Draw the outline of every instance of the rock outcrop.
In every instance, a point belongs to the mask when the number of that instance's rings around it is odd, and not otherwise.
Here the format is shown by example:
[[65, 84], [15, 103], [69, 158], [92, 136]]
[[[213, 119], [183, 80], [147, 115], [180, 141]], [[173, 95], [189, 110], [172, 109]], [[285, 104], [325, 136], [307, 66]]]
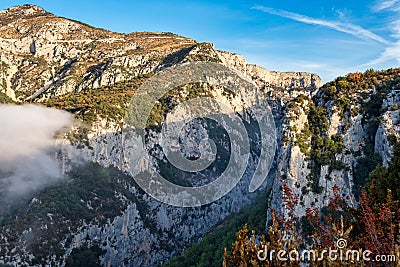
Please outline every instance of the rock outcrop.
[[[287, 212], [281, 200], [281, 188], [283, 180], [299, 198], [299, 203], [295, 208], [295, 216], [302, 217], [308, 207], [324, 207], [332, 196], [335, 186], [339, 187], [344, 198], [350, 205], [358, 205], [355, 196], [355, 174], [359, 158], [365, 157], [365, 144], [370, 142], [386, 166], [393, 152], [391, 140], [400, 136], [399, 85], [394, 84], [379, 102], [384, 113], [375, 116], [381, 119], [375, 129], [366, 122], [373, 121], [367, 103], [385, 83], [398, 78], [398, 72], [380, 82], [376, 81], [359, 90], [341, 80], [323, 86], [319, 75], [302, 72], [275, 72], [247, 63], [243, 56], [215, 49], [211, 43], [202, 43], [170, 33], [140, 33], [122, 34], [94, 28], [79, 22], [57, 17], [36, 6], [26, 5], [0, 11], [0, 79], [2, 91], [18, 102], [31, 101], [50, 105], [52, 98], [64, 102], [63, 96], [74, 96], [68, 109], [80, 118], [91, 108], [100, 103], [81, 103], [77, 96], [82, 92], [106, 94], [105, 87], [112, 89], [145, 74], [152, 75], [171, 66], [194, 61], [216, 62], [235, 69], [258, 86], [256, 91], [233, 93], [205, 83], [198, 85], [196, 90], [230, 106], [248, 123], [248, 127], [254, 131], [252, 145], [259, 148], [257, 127], [248, 118], [247, 104], [256, 100], [271, 105], [275, 121], [278, 145], [272, 170], [260, 190], [271, 189], [271, 206], [282, 213]], [[118, 210], [119, 215], [102, 223], [81, 221], [78, 227], [70, 227], [68, 235], [61, 238], [62, 253], [58, 252], [35, 261], [35, 253], [28, 241], [2, 240], [0, 252], [0, 263], [36, 265], [54, 263], [63, 266], [74, 249], [86, 246], [99, 246], [104, 252], [100, 259], [103, 266], [155, 266], [180, 254], [183, 250], [217, 225], [230, 214], [251, 203], [254, 194], [249, 193], [248, 186], [260, 155], [253, 152], [243, 177], [235, 188], [224, 197], [213, 203], [199, 208], [177, 208], [158, 202], [142, 191], [133, 181], [124, 183], [124, 188], [138, 201], [131, 201], [123, 192], [114, 192], [120, 202], [126, 204], [126, 208]], [[95, 113], [85, 129], [84, 139], [71, 140], [71, 136], [58, 139], [61, 148], [57, 156], [65, 172], [81, 161], [94, 161], [104, 167], [113, 166], [128, 175], [130, 167], [123, 151], [123, 132], [121, 120]], [[148, 161], [136, 162], [138, 169], [163, 168], [181, 179], [185, 178], [194, 186], [217, 178], [219, 166], [214, 166], [199, 179], [165, 167], [165, 156], [158, 146], [162, 138], [155, 125], [147, 130], [147, 148], [151, 153]], [[181, 132], [181, 150], [187, 158], [199, 156], [198, 141], [214, 134], [221, 148], [228, 153], [239, 153], [222, 139], [225, 134], [214, 129], [198, 129], [189, 123]], [[172, 96], [166, 106], [171, 109], [176, 105], [175, 99], [196, 91], [189, 87], [181, 90], [179, 96]], [[322, 151], [310, 141], [318, 134], [332, 151]], [[24, 225], [20, 236], [31, 236], [31, 225]], [[324, 125], [320, 130], [310, 117], [317, 115]], [[37, 227], [47, 229], [46, 220], [39, 220]], [[14, 230], [2, 225], [0, 235]], [[71, 132], [79, 132], [82, 125], [78, 124]], [[41, 202], [41, 198], [34, 198], [30, 205]], [[133, 148], [140, 143], [138, 139], [130, 144]], [[184, 109], [178, 114], [187, 114]], [[132, 158], [140, 158], [135, 153]], [[48, 240], [40, 240], [45, 245]], [[50, 217], [53, 224], [53, 213]], [[317, 158], [322, 153], [322, 159]]]
[[[3, 85], [3, 89], [10, 97], [20, 100], [44, 99], [73, 92], [94, 88], [105, 85], [110, 85], [120, 81], [131, 79], [139, 74], [147, 74], [168, 65], [190, 61], [220, 61], [241, 71], [245, 71], [246, 65], [245, 60], [241, 56], [230, 53], [215, 51], [212, 45], [206, 44], [199, 44], [194, 40], [169, 33], [151, 33], [147, 32], [126, 34], [121, 34], [95, 28], [79, 22], [57, 17], [36, 6], [30, 5], [26, 5], [11, 8], [0, 13], [1, 22], [0, 27], [0, 59], [1, 63], [0, 76]], [[307, 87], [314, 86], [312, 78], [302, 77], [310, 74], [282, 74], [265, 71], [270, 75], [263, 75], [259, 78], [272, 86], [296, 87], [300, 86]], [[319, 85], [317, 81], [315, 88]]]

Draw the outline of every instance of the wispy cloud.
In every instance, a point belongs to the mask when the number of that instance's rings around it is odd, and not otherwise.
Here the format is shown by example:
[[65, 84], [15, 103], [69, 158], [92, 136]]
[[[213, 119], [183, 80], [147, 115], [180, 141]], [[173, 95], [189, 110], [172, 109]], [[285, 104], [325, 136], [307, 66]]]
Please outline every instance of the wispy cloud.
[[336, 9], [332, 8], [332, 11], [341, 19], [343, 19], [347, 17], [349, 13], [350, 14], [352, 13], [351, 10], [345, 9], [347, 8], [343, 9]]
[[397, 64], [400, 64], [400, 20], [398, 20], [391, 23], [390, 24], [391, 31], [393, 32], [392, 36], [397, 39], [397, 41], [390, 45], [386, 47], [384, 51], [381, 53], [379, 57], [363, 65], [375, 65], [383, 63], [388, 61], [393, 60], [397, 61]]
[[388, 0], [384, 1], [379, 1], [372, 7], [372, 11], [377, 12], [387, 9], [391, 9], [396, 11], [400, 11], [400, 0]]
[[361, 67], [369, 67], [393, 60], [397, 61], [398, 64], [400, 64], [400, 41], [399, 41], [388, 47], [381, 53], [379, 57], [373, 60], [361, 65]]
[[394, 14], [396, 19], [393, 20], [388, 23], [388, 29], [392, 32], [391, 36], [396, 39], [396, 41], [387, 46], [377, 59], [371, 61], [363, 65], [374, 65], [386, 62], [392, 60], [396, 60], [399, 65], [400, 63], [400, 5], [400, 0], [386, 0], [384, 1], [379, 1], [370, 9], [374, 12], [388, 12]]
[[[256, 6], [252, 8], [258, 10], [259, 10], [264, 12], [289, 19], [307, 24], [316, 25], [332, 29], [341, 32], [349, 34], [359, 38], [368, 39], [372, 40], [388, 45], [391, 43], [380, 36], [373, 33], [372, 32], [357, 25], [336, 21], [332, 21], [314, 18], [306, 16], [301, 14], [290, 12], [283, 10], [279, 10], [267, 7], [261, 6]], [[400, 1], [400, 0], [391, 0], [394, 1]]]

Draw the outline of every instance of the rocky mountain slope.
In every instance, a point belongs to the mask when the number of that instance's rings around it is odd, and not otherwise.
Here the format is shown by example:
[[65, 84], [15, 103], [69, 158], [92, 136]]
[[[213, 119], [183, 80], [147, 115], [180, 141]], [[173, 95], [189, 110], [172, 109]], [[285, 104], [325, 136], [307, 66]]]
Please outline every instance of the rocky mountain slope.
[[361, 187], [365, 185], [368, 175], [379, 163], [387, 167], [393, 155], [393, 145], [400, 136], [399, 119], [400, 69], [391, 69], [384, 71], [369, 70], [364, 73], [353, 73], [330, 82], [321, 87], [318, 92], [312, 99], [301, 95], [287, 104], [281, 139], [282, 145], [279, 152], [278, 169], [280, 179], [275, 180], [274, 192], [271, 198], [273, 207], [278, 210], [282, 209], [280, 186], [283, 182], [289, 185], [300, 198], [299, 204], [296, 208], [296, 214], [299, 218], [305, 215], [305, 209], [309, 207], [324, 207], [333, 195], [333, 188], [336, 184], [340, 189], [342, 196], [350, 206], [356, 206]]
[[[318, 241], [323, 240], [324, 231], [332, 226], [329, 216], [337, 222], [342, 221], [332, 203], [336, 197], [343, 208], [342, 213], [347, 224], [355, 228], [346, 239], [356, 242], [356, 247], [360, 247], [360, 240], [369, 240], [370, 236], [363, 226], [371, 224], [371, 219], [359, 211], [365, 209], [366, 199], [375, 205], [381, 201], [387, 201], [389, 192], [394, 192], [390, 199], [394, 201], [392, 214], [380, 217], [394, 222], [387, 227], [395, 227], [398, 216], [399, 182], [398, 170], [399, 146], [399, 110], [400, 68], [380, 71], [368, 70], [363, 73], [351, 73], [344, 77], [340, 77], [322, 86], [312, 99], [303, 94], [282, 106], [283, 114], [277, 157], [277, 170], [273, 178], [272, 192], [269, 196], [269, 207], [274, 209], [279, 215], [284, 215], [290, 227], [295, 226], [301, 245], [311, 243], [307, 239], [312, 228]], [[260, 214], [260, 202], [256, 202], [244, 212], [249, 219], [244, 221], [239, 214], [236, 218], [240, 221], [231, 220], [221, 229], [217, 229], [208, 235], [200, 242], [187, 249], [182, 256], [177, 257], [165, 266], [222, 266], [222, 255], [212, 251], [222, 251], [227, 248], [228, 254], [241, 253], [242, 249], [248, 250], [248, 261], [255, 253], [240, 245], [239, 230], [243, 229], [243, 224], [248, 222], [248, 228], [271, 237], [275, 232], [269, 227], [270, 233], [264, 226], [261, 230], [253, 218]], [[323, 224], [310, 226], [310, 212], [320, 214], [321, 219], [316, 222]], [[268, 213], [267, 225], [271, 227], [272, 214]], [[365, 190], [364, 200], [360, 200], [362, 186]], [[244, 245], [252, 242], [245, 236]], [[335, 239], [337, 230], [331, 230]], [[389, 243], [397, 237], [389, 237]], [[280, 239], [275, 241], [272, 245], [280, 243]], [[243, 262], [239, 255], [237, 263]], [[391, 230], [382, 230], [387, 235]], [[215, 238], [222, 241], [215, 244]], [[324, 247], [329, 245], [334, 241], [329, 241]], [[267, 210], [265, 205], [261, 210]], [[193, 258], [198, 259], [194, 264]], [[228, 250], [232, 246], [232, 253]]]
[[[64, 94], [116, 83], [120, 81], [129, 80], [141, 74], [147, 74], [179, 62], [199, 60], [210, 60], [225, 63], [246, 72], [247, 66], [244, 58], [237, 55], [213, 50], [212, 44], [202, 44], [190, 39], [170, 33], [141, 33], [121, 34], [91, 27], [82, 23], [55, 16], [36, 6], [26, 5], [5, 10], [0, 13], [1, 22], [0, 27], [1, 74], [2, 88], [11, 98], [21, 100], [44, 99]], [[281, 85], [290, 87], [320, 85], [320, 80], [317, 76], [301, 73], [295, 75], [265, 71], [257, 66], [248, 68], [249, 75], [259, 77], [263, 81], [272, 85]]]
[[[235, 69], [256, 83], [259, 89], [251, 94], [241, 91], [236, 95], [219, 87], [204, 82], [182, 86], [160, 100], [147, 130], [147, 147], [152, 165], [173, 182], [192, 185], [215, 179], [225, 168], [230, 154], [236, 152], [226, 143], [224, 130], [204, 119], [190, 123], [181, 137], [182, 152], [188, 156], [199, 155], [198, 147], [191, 145], [207, 137], [213, 138], [219, 150], [219, 161], [203, 172], [188, 174], [170, 166], [158, 146], [161, 141], [160, 128], [167, 112], [190, 97], [206, 96], [228, 104], [235, 110], [242, 110], [244, 103], [254, 96], [271, 106], [275, 121], [278, 145], [272, 169], [258, 193], [271, 190], [270, 203], [277, 211], [286, 212], [281, 202], [281, 184], [283, 180], [301, 197], [295, 213], [300, 219], [307, 207], [323, 207], [331, 195], [333, 186], [338, 185], [347, 201], [355, 206], [359, 187], [366, 182], [362, 170], [374, 164], [363, 159], [376, 159], [375, 165], [382, 159], [384, 165], [390, 161], [392, 150], [391, 140], [399, 137], [399, 69], [348, 75], [322, 86], [321, 79], [315, 74], [300, 72], [274, 72], [249, 63], [240, 55], [215, 49], [211, 43], [202, 43], [170, 33], [141, 33], [121, 34], [91, 27], [82, 23], [55, 16], [36, 6], [26, 5], [0, 11], [0, 77], [2, 102], [33, 102], [75, 113], [78, 123], [63, 137], [56, 140], [61, 146], [56, 156], [67, 177], [62, 182], [51, 186], [20, 202], [16, 207], [9, 207], [0, 220], [0, 263], [37, 266], [45, 263], [72, 266], [84, 257], [91, 258], [104, 266], [157, 266], [171, 259], [215, 227], [229, 215], [250, 203], [256, 194], [248, 193], [248, 186], [260, 157], [260, 130], [255, 121], [247, 120], [247, 130], [253, 133], [250, 137], [251, 157], [243, 177], [236, 187], [223, 198], [211, 204], [194, 208], [178, 208], [158, 202], [140, 189], [129, 174], [129, 164], [123, 154], [122, 137], [122, 122], [127, 105], [139, 87], [156, 74], [168, 67], [187, 62], [202, 61], [216, 62]], [[240, 115], [245, 122], [249, 112], [245, 110]], [[200, 125], [204, 130], [193, 131]]]

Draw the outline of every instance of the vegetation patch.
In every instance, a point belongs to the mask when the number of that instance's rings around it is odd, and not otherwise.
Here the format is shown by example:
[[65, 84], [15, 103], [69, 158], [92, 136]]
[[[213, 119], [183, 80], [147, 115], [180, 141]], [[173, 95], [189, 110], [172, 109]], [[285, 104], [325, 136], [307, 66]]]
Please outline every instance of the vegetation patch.
[[124, 81], [108, 86], [104, 86], [97, 88], [86, 90], [52, 98], [44, 102], [47, 106], [65, 110], [74, 113], [77, 118], [82, 120], [85, 124], [90, 125], [94, 122], [97, 116], [112, 121], [121, 122], [125, 114], [125, 111], [131, 99], [137, 90], [151, 75], [143, 75], [129, 81]]
[[[65, 249], [60, 242], [67, 239], [71, 242], [71, 237], [83, 223], [95, 223], [99, 225], [103, 225], [122, 213], [127, 207], [129, 203], [136, 203], [140, 214], [144, 219], [147, 212], [145, 203], [133, 195], [128, 189], [131, 179], [121, 172], [114, 168], [104, 168], [97, 164], [89, 162], [75, 167], [68, 173], [68, 177], [58, 183], [44, 189], [30, 199], [24, 199], [13, 205], [12, 209], [6, 214], [2, 216], [0, 223], [0, 233], [5, 239], [0, 240], [0, 245], [5, 248], [12, 248], [21, 244], [25, 244], [29, 252], [36, 256], [32, 262], [27, 258], [23, 259], [32, 265], [43, 264], [50, 255], [55, 255], [59, 260], [64, 255]], [[84, 249], [81, 251], [76, 249], [77, 254], [86, 254], [90, 252]], [[31, 227], [30, 231], [26, 232], [27, 228]], [[0, 255], [6, 251], [1, 250]], [[116, 196], [116, 192], [121, 193]]]
[[0, 92], [0, 104], [15, 104], [15, 102], [4, 93], [2, 92]]
[[230, 215], [214, 230], [203, 237], [198, 243], [194, 243], [191, 247], [185, 250], [184, 254], [175, 258], [171, 261], [163, 265], [165, 267], [184, 267], [188, 266], [207, 267], [222, 266], [224, 252], [224, 248], [229, 246], [235, 239], [235, 233], [241, 229], [246, 223], [251, 229], [255, 229], [259, 233], [265, 233], [266, 215], [268, 208], [268, 198], [269, 192], [265, 192], [255, 198], [250, 206], [242, 208], [239, 212]]

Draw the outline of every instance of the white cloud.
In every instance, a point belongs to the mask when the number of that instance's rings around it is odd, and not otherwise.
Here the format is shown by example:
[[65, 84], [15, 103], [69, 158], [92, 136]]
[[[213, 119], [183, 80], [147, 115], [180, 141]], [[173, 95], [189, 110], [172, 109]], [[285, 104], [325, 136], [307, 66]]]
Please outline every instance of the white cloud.
[[378, 58], [367, 63], [362, 65], [363, 66], [367, 66], [380, 64], [391, 60], [396, 60], [399, 65], [400, 65], [400, 39], [399, 41], [392, 45], [388, 47], [382, 52]]
[[371, 61], [363, 65], [375, 65], [383, 63], [388, 61], [395, 60], [399, 65], [400, 63], [400, 5], [400, 0], [387, 0], [385, 1], [378, 2], [372, 7], [372, 11], [377, 12], [388, 12], [394, 14], [396, 19], [388, 23], [388, 29], [392, 32], [391, 36], [396, 39], [396, 41], [387, 46], [377, 59]]
[[73, 120], [71, 114], [62, 111], [34, 105], [15, 106], [11, 105], [0, 105], [0, 196], [5, 197], [17, 196], [31, 192], [49, 183], [61, 178], [61, 171], [55, 159], [54, 134], [63, 127], [70, 125]]
[[380, 1], [378, 2], [372, 7], [372, 11], [377, 12], [387, 9], [391, 9], [395, 11], [399, 11], [400, 9], [400, 0], [388, 0], [384, 1]]
[[297, 64], [300, 66], [308, 70], [312, 69], [313, 70], [318, 70], [324, 67], [326, 67], [326, 65], [325, 64], [311, 63], [305, 63], [301, 64]]
[[395, 38], [400, 39], [400, 20], [397, 20], [391, 23], [391, 25], [393, 34], [391, 35]]
[[332, 29], [337, 31], [346, 33], [354, 36], [360, 38], [373, 40], [385, 44], [390, 44], [390, 42], [366, 29], [354, 24], [341, 22], [318, 19], [299, 14], [282, 10], [277, 10], [272, 8], [260, 6], [255, 6], [253, 8], [264, 12], [286, 18], [307, 24], [316, 25]]
[[338, 9], [332, 8], [332, 10], [340, 19], [344, 19], [353, 13], [352, 12], [352, 11], [348, 9], [344, 8], [345, 9]]

